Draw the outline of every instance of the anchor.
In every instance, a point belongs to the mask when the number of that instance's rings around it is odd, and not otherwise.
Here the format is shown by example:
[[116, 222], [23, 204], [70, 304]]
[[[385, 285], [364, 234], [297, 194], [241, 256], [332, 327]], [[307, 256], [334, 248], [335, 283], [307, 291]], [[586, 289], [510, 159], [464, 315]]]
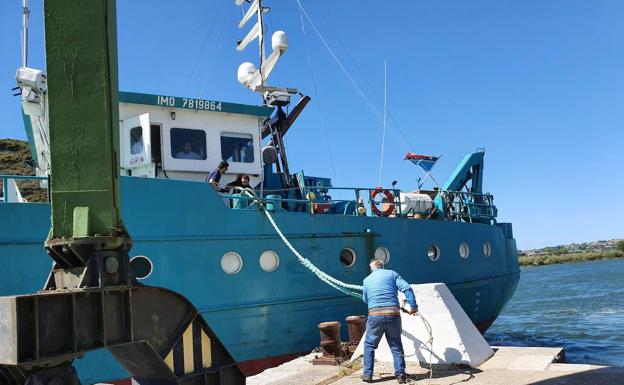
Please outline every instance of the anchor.
[[141, 285], [135, 278], [128, 259], [132, 241], [120, 215], [119, 170], [119, 139], [116, 13], [116, 0], [45, 0], [45, 35], [50, 133], [52, 226], [44, 248], [53, 261], [52, 269], [42, 290], [36, 293], [0, 298], [0, 385], [76, 385], [81, 383], [72, 362], [91, 350], [107, 348], [136, 382], [142, 385], [205, 384], [245, 384], [245, 378], [230, 354], [195, 307], [183, 296], [168, 289]]

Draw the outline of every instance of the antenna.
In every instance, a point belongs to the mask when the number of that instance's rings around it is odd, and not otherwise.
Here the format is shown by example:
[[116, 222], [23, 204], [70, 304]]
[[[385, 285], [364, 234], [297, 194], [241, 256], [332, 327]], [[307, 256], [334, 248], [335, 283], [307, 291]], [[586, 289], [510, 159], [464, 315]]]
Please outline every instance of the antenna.
[[[239, 82], [253, 91], [263, 93], [263, 101], [267, 104], [275, 106], [287, 106], [290, 102], [290, 96], [297, 93], [298, 90], [291, 88], [284, 88], [268, 86], [265, 83], [282, 55], [288, 50], [288, 39], [286, 33], [282, 31], [276, 31], [271, 38], [272, 52], [267, 58], [265, 54], [265, 44], [263, 14], [268, 12], [269, 8], [262, 6], [261, 0], [253, 0], [238, 25], [242, 29], [256, 14], [257, 22], [253, 25], [244, 38], [237, 43], [237, 51], [243, 51], [253, 40], [258, 39], [259, 47], [259, 59], [260, 63], [258, 69], [253, 63], [245, 62], [239, 66], [237, 75]], [[236, 5], [243, 7], [244, 0], [235, 0]]]
[[23, 10], [22, 41], [22, 67], [27, 67], [28, 61], [28, 38], [29, 16], [30, 12], [28, 2], [28, 0], [23, 0]]
[[384, 99], [383, 122], [383, 127], [382, 136], [381, 151], [380, 168], [379, 173], [378, 186], [381, 186], [381, 182], [383, 166], [384, 153], [385, 139], [386, 130], [387, 102], [387, 60], [384, 60]]

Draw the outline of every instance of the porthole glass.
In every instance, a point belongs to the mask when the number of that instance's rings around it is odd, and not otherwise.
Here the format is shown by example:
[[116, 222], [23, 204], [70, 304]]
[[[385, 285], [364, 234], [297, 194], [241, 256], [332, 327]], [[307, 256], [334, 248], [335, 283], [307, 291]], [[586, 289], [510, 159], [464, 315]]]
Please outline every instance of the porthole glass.
[[461, 258], [466, 259], [468, 258], [469, 254], [469, 247], [467, 243], [463, 242], [462, 242], [459, 247], [459, 253]]
[[491, 249], [490, 245], [488, 241], [485, 241], [483, 244], [483, 252], [484, 256], [489, 257], [491, 253]]
[[388, 264], [388, 263], [390, 259], [390, 254], [389, 250], [385, 247], [379, 247], [375, 250], [374, 254], [374, 258], [380, 260], [384, 262], [384, 264]]
[[346, 267], [350, 267], [354, 265], [356, 260], [356, 254], [353, 249], [349, 248], [344, 248], [341, 250], [340, 257], [340, 262]]
[[130, 267], [134, 274], [137, 279], [144, 279], [150, 276], [153, 270], [153, 265], [150, 259], [144, 256], [139, 255], [134, 257], [130, 259]]
[[227, 252], [222, 256], [221, 261], [221, 267], [224, 272], [228, 274], [234, 274], [239, 273], [243, 266], [243, 261], [240, 255], [234, 252]]
[[274, 251], [268, 250], [262, 253], [259, 260], [260, 267], [266, 272], [272, 272], [276, 270], [279, 266], [279, 256]]
[[428, 256], [431, 261], [434, 262], [438, 260], [440, 256], [440, 250], [438, 246], [434, 244], [431, 244], [428, 249]]

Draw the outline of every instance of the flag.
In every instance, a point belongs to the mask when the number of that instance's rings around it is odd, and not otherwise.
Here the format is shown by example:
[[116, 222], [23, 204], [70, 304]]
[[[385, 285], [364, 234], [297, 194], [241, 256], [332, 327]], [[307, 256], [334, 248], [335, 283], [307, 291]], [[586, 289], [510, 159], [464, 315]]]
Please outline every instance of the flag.
[[433, 167], [439, 158], [440, 157], [432, 156], [422, 155], [411, 153], [407, 153], [404, 160], [408, 160], [417, 165], [427, 172], [430, 172]]

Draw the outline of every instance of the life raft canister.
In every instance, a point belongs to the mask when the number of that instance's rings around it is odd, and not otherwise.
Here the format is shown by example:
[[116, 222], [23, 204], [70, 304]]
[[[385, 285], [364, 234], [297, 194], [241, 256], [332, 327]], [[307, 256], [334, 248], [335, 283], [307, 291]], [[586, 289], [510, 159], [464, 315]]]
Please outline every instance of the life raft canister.
[[[389, 190], [383, 189], [380, 185], [372, 192], [371, 197], [371, 208], [374, 213], [378, 216], [388, 216], [394, 212], [395, 207], [394, 202], [395, 198], [393, 194]], [[380, 193], [384, 194], [388, 202], [390, 203], [386, 209], [382, 211], [378, 208], [376, 203], [375, 198]]]

